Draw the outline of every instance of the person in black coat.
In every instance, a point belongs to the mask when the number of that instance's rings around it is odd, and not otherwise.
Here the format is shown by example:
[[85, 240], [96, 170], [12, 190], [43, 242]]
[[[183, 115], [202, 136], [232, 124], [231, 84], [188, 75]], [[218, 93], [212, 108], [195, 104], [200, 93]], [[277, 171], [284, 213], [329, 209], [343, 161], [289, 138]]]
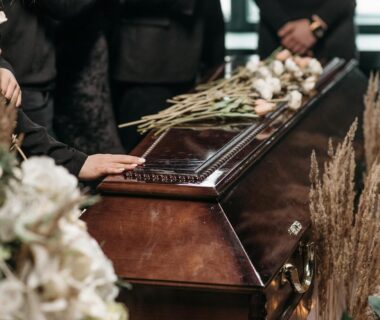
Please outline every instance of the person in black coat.
[[23, 103], [24, 110], [33, 121], [47, 128], [50, 133], [53, 134], [53, 91], [55, 83], [56, 72], [56, 68], [54, 40], [54, 31], [55, 21], [52, 19], [63, 19], [72, 17], [93, 4], [94, 0], [25, 0], [21, 1], [7, 0], [2, 0], [2, 9], [6, 14], [8, 21], [0, 25], [1, 43], [2, 54], [11, 64], [22, 89]]
[[[119, 17], [112, 39], [111, 52], [111, 70], [116, 90], [114, 102], [116, 108], [115, 112], [118, 123], [122, 123], [136, 120], [145, 115], [155, 113], [166, 107], [166, 100], [175, 95], [188, 91], [194, 84], [197, 77], [201, 71], [209, 70], [223, 63], [225, 51], [224, 46], [224, 22], [221, 7], [219, 0], [124, 0], [124, 4], [118, 9]], [[122, 140], [126, 149], [129, 150], [135, 146], [140, 138], [135, 128], [128, 128], [121, 131]]]
[[[27, 156], [40, 156], [45, 155], [54, 159], [57, 165], [61, 165], [67, 168], [70, 173], [76, 176], [83, 181], [96, 180], [105, 175], [110, 174], [119, 174], [126, 170], [130, 170], [146, 161], [140, 158], [126, 155], [94, 154], [89, 156], [56, 140], [50, 136], [45, 128], [35, 123], [28, 118], [20, 108], [18, 114], [17, 124], [15, 134], [23, 134], [23, 142], [21, 147]], [[22, 101], [20, 88], [9, 63], [2, 57], [0, 57], [0, 92], [9, 102], [9, 107], [20, 107]]]
[[320, 59], [326, 60], [336, 57], [347, 59], [357, 58], [357, 51], [355, 43], [356, 30], [354, 23], [354, 17], [356, 4], [355, 0], [280, 0], [255, 0], [260, 10], [259, 43], [259, 53], [262, 58], [266, 58], [277, 48], [281, 45], [295, 53], [302, 54], [311, 54]]

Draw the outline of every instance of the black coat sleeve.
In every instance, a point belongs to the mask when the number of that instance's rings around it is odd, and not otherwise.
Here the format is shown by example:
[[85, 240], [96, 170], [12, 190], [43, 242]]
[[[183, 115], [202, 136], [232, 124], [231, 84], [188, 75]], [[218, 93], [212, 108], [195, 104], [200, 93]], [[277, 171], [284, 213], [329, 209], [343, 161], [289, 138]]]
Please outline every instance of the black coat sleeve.
[[78, 176], [83, 165], [87, 158], [87, 155], [64, 144], [57, 141], [48, 135], [46, 129], [34, 123], [20, 110], [18, 113], [18, 118], [16, 130], [16, 134], [24, 134], [24, 138], [22, 146], [22, 149], [28, 157], [45, 155], [54, 159], [57, 165], [61, 165], [67, 168], [70, 173], [76, 176]]
[[355, 1], [351, 0], [333, 0], [335, 1], [328, 0], [330, 1], [325, 1], [323, 5], [319, 8], [318, 8], [314, 14], [318, 15], [329, 27], [333, 26], [336, 23], [343, 18], [349, 16], [353, 16], [355, 11], [356, 5]]
[[288, 22], [290, 21], [290, 17], [285, 13], [282, 7], [279, 2], [280, 1], [274, 0], [255, 0], [256, 3], [260, 10], [260, 14], [267, 24], [269, 24], [274, 31], [276, 32]]
[[[147, 12], [159, 12], [164, 14], [177, 13], [190, 16], [194, 14], [195, 9], [197, 0], [122, 0], [127, 10], [137, 10], [140, 12], [146, 11]], [[207, 0], [200, 0], [203, 1], [209, 1]]]
[[60, 20], [67, 19], [71, 18], [79, 14], [96, 3], [96, 0], [39, 0], [34, 3], [39, 9], [54, 19]]
[[0, 57], [0, 68], [4, 68], [9, 70], [13, 73], [14, 73], [12, 68], [10, 64], [1, 56]]

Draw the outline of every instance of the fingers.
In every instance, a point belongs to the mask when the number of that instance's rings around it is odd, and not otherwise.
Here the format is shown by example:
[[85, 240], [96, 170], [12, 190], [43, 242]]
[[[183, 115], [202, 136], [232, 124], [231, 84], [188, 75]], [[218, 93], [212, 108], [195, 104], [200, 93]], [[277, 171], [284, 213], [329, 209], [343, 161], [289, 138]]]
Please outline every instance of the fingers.
[[278, 33], [278, 36], [282, 38], [289, 34], [289, 33], [293, 32], [294, 28], [294, 24], [290, 22], [290, 23], [285, 24], [285, 26], [280, 29]]
[[110, 161], [123, 164], [133, 164], [140, 165], [144, 163], [145, 163], [145, 159], [133, 156], [125, 155], [107, 155], [110, 157]]
[[0, 78], [0, 88], [1, 92], [5, 97], [7, 90], [8, 92], [8, 87], [11, 80], [11, 78], [7, 75], [5, 73], [1, 73]]
[[13, 90], [12, 97], [10, 99], [10, 104], [13, 106], [19, 107], [21, 104], [21, 91], [19, 86], [17, 85], [14, 91]]
[[137, 164], [133, 164], [127, 165], [118, 163], [114, 163], [106, 167], [100, 168], [99, 172], [97, 173], [100, 175], [115, 174], [119, 174], [124, 172], [125, 171], [132, 170], [136, 168], [137, 166]]
[[22, 103], [22, 100], [21, 89], [20, 92], [17, 98], [16, 105], [16, 107], [20, 107]]
[[5, 98], [9, 100], [11, 100], [15, 92], [18, 87], [18, 84], [16, 82], [10, 81], [6, 90], [4, 94]]

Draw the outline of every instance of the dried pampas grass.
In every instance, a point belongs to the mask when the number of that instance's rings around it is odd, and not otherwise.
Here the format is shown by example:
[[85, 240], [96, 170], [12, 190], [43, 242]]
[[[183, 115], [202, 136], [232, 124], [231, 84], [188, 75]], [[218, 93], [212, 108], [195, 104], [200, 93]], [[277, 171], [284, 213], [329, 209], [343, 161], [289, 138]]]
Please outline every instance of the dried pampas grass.
[[367, 92], [364, 98], [365, 109], [364, 114], [364, 143], [367, 168], [370, 168], [375, 161], [379, 160], [380, 154], [380, 111], [379, 82], [379, 73], [375, 74], [371, 74], [368, 87]]
[[355, 167], [355, 154], [353, 143], [358, 121], [355, 121], [343, 142], [334, 150], [330, 141], [329, 158], [324, 166], [324, 173], [320, 175], [315, 153], [312, 154], [310, 204], [311, 215], [315, 239], [318, 250], [318, 298], [317, 307], [318, 319], [327, 320], [338, 320], [342, 318], [344, 312], [347, 311], [355, 320], [368, 319], [368, 298], [380, 284], [380, 187], [380, 164], [374, 162], [367, 173], [364, 190], [361, 195], [357, 210], [354, 205], [356, 196], [354, 183]]
[[321, 179], [315, 153], [313, 152], [310, 178], [312, 184], [310, 194], [310, 207], [314, 233], [318, 254], [318, 307], [318, 312], [320, 319], [333, 320], [339, 319], [345, 308], [345, 295], [347, 279], [349, 272], [349, 264], [351, 245], [349, 236], [354, 217], [354, 206], [355, 194], [354, 187], [355, 165], [355, 154], [353, 146], [353, 141], [357, 127], [357, 121], [355, 121], [343, 142], [334, 149], [330, 140], [328, 153], [329, 159], [324, 166], [324, 172]]

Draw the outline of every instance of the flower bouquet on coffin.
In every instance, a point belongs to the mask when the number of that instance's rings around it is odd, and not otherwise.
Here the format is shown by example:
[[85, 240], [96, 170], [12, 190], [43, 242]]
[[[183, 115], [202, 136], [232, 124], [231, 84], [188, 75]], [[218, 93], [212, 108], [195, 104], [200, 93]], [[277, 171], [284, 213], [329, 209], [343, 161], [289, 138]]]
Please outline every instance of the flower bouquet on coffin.
[[44, 157], [27, 159], [20, 166], [14, 156], [8, 152], [10, 144], [9, 140], [13, 131], [15, 114], [11, 107], [0, 101], [0, 123], [2, 124], [0, 138], [0, 292], [0, 320], [32, 320], [127, 320], [126, 308], [114, 301], [118, 294], [118, 289], [115, 284], [117, 280], [112, 264], [103, 253], [99, 245], [89, 234], [84, 223], [79, 218], [81, 213], [80, 206], [89, 200], [79, 192], [76, 178], [68, 173], [63, 167], [56, 166], [53, 160]]
[[151, 130], [156, 130], [156, 135], [172, 127], [207, 120], [220, 119], [224, 120], [239, 119], [252, 119], [262, 117], [274, 111], [278, 103], [286, 102], [290, 110], [298, 110], [302, 105], [303, 97], [312, 93], [323, 70], [321, 65], [316, 59], [292, 55], [290, 51], [278, 49], [267, 59], [263, 61], [256, 59], [249, 61], [245, 67], [238, 68], [229, 78], [219, 80], [198, 86], [193, 93], [176, 96], [168, 100], [170, 107], [156, 114], [144, 116], [141, 120], [119, 125], [119, 129], [136, 125], [141, 134]]

